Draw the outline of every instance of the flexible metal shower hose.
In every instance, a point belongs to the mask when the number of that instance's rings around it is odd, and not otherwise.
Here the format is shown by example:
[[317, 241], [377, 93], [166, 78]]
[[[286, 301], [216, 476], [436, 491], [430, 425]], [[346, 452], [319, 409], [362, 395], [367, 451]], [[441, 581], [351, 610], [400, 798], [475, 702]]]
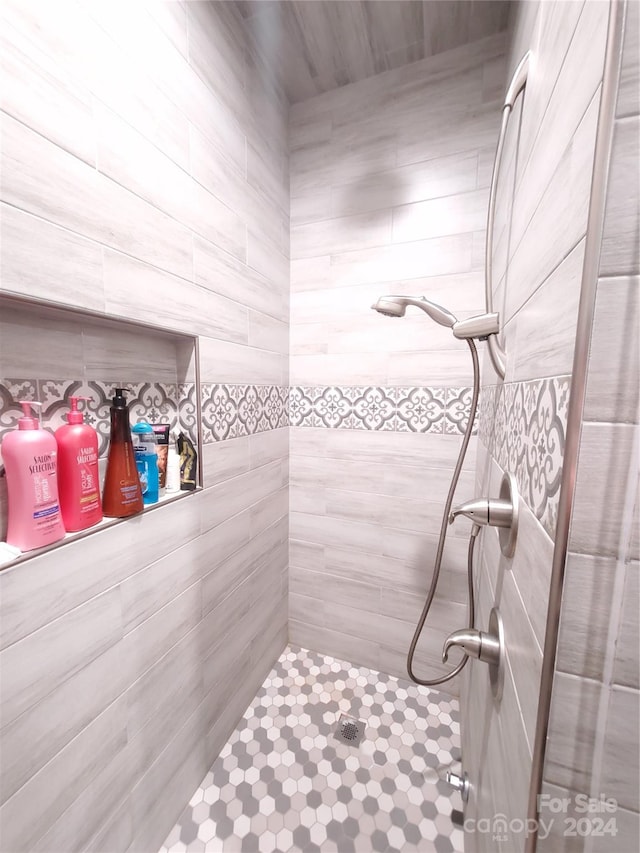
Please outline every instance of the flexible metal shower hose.
[[[479, 361], [476, 347], [473, 339], [467, 339], [473, 363], [473, 390], [469, 413], [469, 417], [445, 504], [431, 583], [424, 606], [410, 645], [407, 660], [407, 668], [409, 676], [415, 683], [425, 686], [434, 686], [448, 681], [461, 672], [467, 661], [467, 654], [463, 659], [452, 671], [438, 678], [429, 680], [417, 678], [413, 670], [413, 660], [418, 642], [437, 589], [450, 514], [454, 496], [470, 440], [477, 410], [480, 380], [479, 375]], [[473, 629], [475, 618], [475, 605], [473, 583], [473, 551], [479, 528], [474, 524], [469, 543], [467, 564], [469, 629]]]

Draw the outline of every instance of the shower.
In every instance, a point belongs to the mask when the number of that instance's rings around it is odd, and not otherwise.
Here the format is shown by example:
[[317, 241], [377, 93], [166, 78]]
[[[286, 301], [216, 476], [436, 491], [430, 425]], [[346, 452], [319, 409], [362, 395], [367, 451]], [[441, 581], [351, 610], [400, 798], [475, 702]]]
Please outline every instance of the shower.
[[413, 664], [416, 648], [434, 599], [439, 579], [448, 525], [459, 515], [465, 515], [473, 521], [467, 557], [468, 609], [468, 630], [455, 632], [447, 640], [442, 662], [447, 661], [447, 649], [452, 645], [458, 645], [466, 651], [464, 640], [474, 631], [475, 613], [475, 602], [473, 584], [473, 554], [476, 540], [481, 524], [496, 524], [497, 517], [503, 525], [505, 517], [505, 508], [494, 506], [497, 502], [481, 500], [486, 509], [484, 513], [476, 511], [479, 500], [464, 504], [452, 511], [453, 500], [470, 440], [477, 409], [480, 383], [478, 354], [474, 339], [485, 340], [499, 331], [499, 315], [493, 312], [479, 315], [460, 321], [445, 308], [424, 298], [394, 295], [386, 295], [379, 298], [371, 308], [382, 315], [392, 317], [404, 317], [408, 305], [420, 308], [437, 323], [451, 329], [454, 336], [467, 341], [472, 359], [473, 373], [473, 387], [468, 419], [445, 503], [435, 559], [433, 575], [426, 599], [411, 642], [407, 658], [407, 671], [413, 681], [424, 686], [434, 686], [450, 680], [464, 668], [468, 658], [467, 652], [460, 663], [443, 676], [433, 679], [421, 679], [414, 674]]
[[412, 305], [421, 309], [427, 313], [435, 322], [446, 327], [452, 328], [458, 319], [446, 309], [422, 297], [415, 298], [404, 296], [384, 296], [379, 298], [372, 308], [385, 316], [394, 317], [400, 317], [404, 316], [408, 305]]
[[460, 321], [453, 314], [443, 307], [422, 297], [415, 297], [392, 295], [381, 296], [371, 308], [384, 316], [393, 317], [404, 317], [407, 306], [413, 306], [421, 309], [438, 324], [452, 329], [453, 334], [456, 338], [468, 340], [475, 338], [485, 341], [489, 335], [497, 334], [499, 330], [499, 315], [493, 312], [479, 315]]
[[[467, 661], [469, 644], [465, 642], [473, 632], [475, 617], [475, 606], [473, 586], [473, 552], [480, 525], [489, 524], [506, 528], [513, 525], [513, 534], [518, 526], [514, 503], [507, 509], [488, 499], [475, 500], [458, 507], [452, 514], [451, 507], [470, 440], [477, 411], [479, 391], [479, 361], [474, 339], [487, 341], [489, 354], [494, 368], [499, 377], [504, 379], [506, 370], [506, 357], [497, 337], [500, 330], [500, 315], [493, 311], [492, 272], [493, 238], [498, 178], [500, 171], [507, 128], [515, 101], [526, 85], [530, 55], [526, 53], [515, 70], [506, 94], [502, 114], [502, 120], [491, 181], [485, 244], [485, 295], [486, 313], [460, 321], [447, 309], [422, 297], [387, 295], [380, 297], [372, 308], [384, 316], [403, 317], [409, 305], [420, 308], [437, 323], [451, 329], [455, 338], [466, 340], [469, 346], [473, 368], [473, 388], [468, 420], [446, 500], [438, 542], [431, 585], [409, 649], [407, 664], [408, 673], [414, 682], [424, 686], [434, 686], [450, 680], [462, 670]], [[448, 646], [457, 645], [467, 652], [461, 661], [451, 672], [439, 678], [428, 680], [417, 678], [413, 671], [413, 660], [418, 641], [434, 598], [439, 578], [448, 524], [458, 515], [467, 515], [473, 522], [469, 543], [467, 561], [469, 629], [455, 632], [447, 640], [443, 657], [446, 664]]]

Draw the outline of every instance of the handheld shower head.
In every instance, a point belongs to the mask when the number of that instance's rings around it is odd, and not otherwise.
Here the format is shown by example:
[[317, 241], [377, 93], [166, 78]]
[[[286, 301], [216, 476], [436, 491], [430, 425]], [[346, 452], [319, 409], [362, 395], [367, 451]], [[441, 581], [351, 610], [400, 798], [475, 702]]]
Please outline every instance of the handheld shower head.
[[406, 301], [399, 297], [388, 296], [390, 297], [381, 297], [371, 306], [371, 308], [384, 316], [393, 317], [401, 317], [405, 315], [406, 307]]
[[434, 321], [448, 328], [452, 328], [457, 321], [456, 317], [444, 308], [422, 297], [417, 297], [397, 296], [392, 295], [380, 297], [372, 308], [385, 316], [396, 317], [400, 317], [404, 316], [407, 306], [411, 305], [419, 308], [426, 312]]
[[496, 312], [479, 315], [460, 321], [446, 309], [441, 306], [422, 297], [414, 297], [391, 295], [381, 296], [371, 308], [384, 316], [395, 317], [404, 317], [408, 305], [418, 307], [430, 316], [437, 323], [451, 329], [455, 337], [459, 339], [471, 339], [475, 338], [483, 340], [492, 334], [497, 334], [499, 330], [499, 316]]

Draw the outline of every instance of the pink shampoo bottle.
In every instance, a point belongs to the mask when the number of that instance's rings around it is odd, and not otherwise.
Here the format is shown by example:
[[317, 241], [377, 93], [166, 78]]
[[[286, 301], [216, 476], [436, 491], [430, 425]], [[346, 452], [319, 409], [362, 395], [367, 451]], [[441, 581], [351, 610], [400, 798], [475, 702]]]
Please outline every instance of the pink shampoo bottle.
[[97, 524], [103, 517], [100, 493], [98, 462], [98, 438], [95, 429], [84, 421], [84, 415], [78, 409], [78, 400], [93, 400], [89, 397], [69, 396], [70, 410], [66, 415], [67, 423], [56, 430], [55, 435], [58, 451], [58, 471], [60, 506], [64, 526], [67, 532], [79, 531]]
[[2, 442], [2, 454], [6, 473], [8, 493], [8, 520], [7, 543], [23, 551], [30, 551], [63, 539], [65, 532], [59, 507], [57, 475], [57, 447], [55, 438], [41, 427], [38, 419], [32, 416], [31, 407], [43, 405], [37, 402], [19, 401], [24, 413], [18, 422], [18, 429], [7, 434]]

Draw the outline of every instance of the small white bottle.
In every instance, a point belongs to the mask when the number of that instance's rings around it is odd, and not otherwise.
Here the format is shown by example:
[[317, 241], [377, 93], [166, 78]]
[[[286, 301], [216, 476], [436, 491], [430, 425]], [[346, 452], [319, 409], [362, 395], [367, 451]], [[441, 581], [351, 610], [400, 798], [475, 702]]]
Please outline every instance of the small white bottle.
[[166, 478], [166, 493], [174, 493], [180, 491], [180, 456], [177, 451], [175, 443], [175, 436], [172, 432], [168, 450]]

